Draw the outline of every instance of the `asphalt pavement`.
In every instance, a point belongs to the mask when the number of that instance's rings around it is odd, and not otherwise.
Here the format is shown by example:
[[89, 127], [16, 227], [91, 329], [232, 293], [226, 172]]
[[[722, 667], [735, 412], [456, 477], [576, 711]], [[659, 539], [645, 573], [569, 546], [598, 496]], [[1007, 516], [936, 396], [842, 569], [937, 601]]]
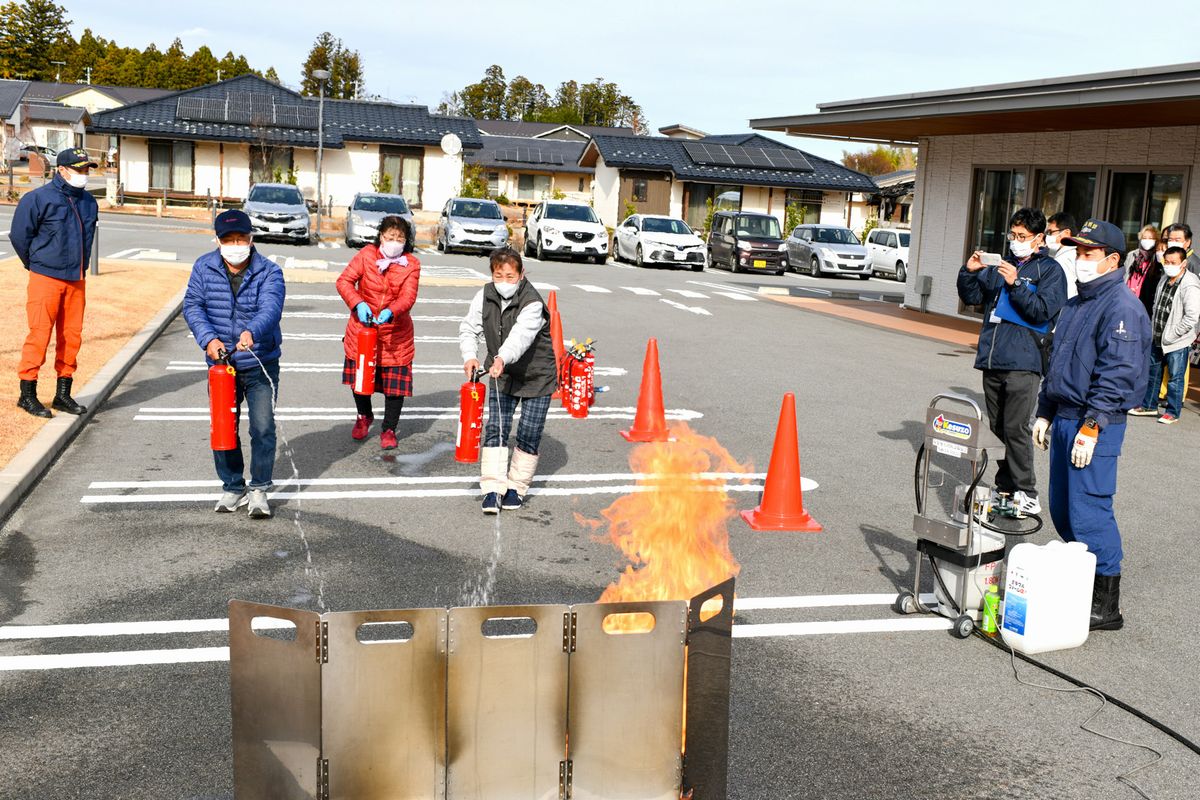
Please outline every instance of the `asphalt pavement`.
[[[204, 361], [181, 319], [168, 328], [0, 532], [0, 798], [231, 798], [232, 781], [226, 633], [200, 621], [223, 619], [231, 597], [318, 610], [454, 606], [482, 593], [493, 604], [592, 603], [624, 565], [576, 516], [596, 519], [628, 481], [630, 446], [618, 434], [632, 419], [647, 337], [658, 338], [667, 414], [718, 440], [738, 459], [765, 471], [783, 393], [796, 392], [807, 510], [826, 527], [821, 534], [759, 533], [731, 520], [732, 547], [741, 564], [738, 617], [735, 627], [729, 790], [730, 798], [1135, 798], [1115, 776], [1150, 760], [1149, 753], [1080, 731], [1097, 700], [1017, 684], [1007, 657], [980, 641], [953, 639], [941, 619], [897, 616], [887, 602], [914, 579], [912, 469], [927, 402], [941, 390], [981, 397], [971, 351], [773, 303], [761, 287], [803, 285], [813, 279], [530, 261], [528, 276], [545, 291], [556, 289], [566, 337], [597, 339], [602, 393], [588, 421], [553, 412], [547, 424], [536, 490], [524, 510], [501, 514], [499, 528], [481, 514], [471, 486], [477, 469], [452, 460], [460, 369], [456, 323], [487, 268], [483, 258], [422, 253], [425, 281], [416, 308], [415, 392], [400, 421], [398, 451], [380, 450], [377, 424], [363, 443], [350, 440], [353, 400], [339, 381], [346, 310], [330, 284], [290, 282], [285, 312], [274, 520], [211, 513], [218, 489], [208, 448]], [[1191, 590], [1200, 560], [1193, 546], [1197, 513], [1184, 470], [1200, 445], [1200, 417], [1191, 408], [1176, 427], [1131, 419], [1122, 462], [1118, 516], [1126, 536], [1125, 631], [1095, 634], [1081, 648], [1044, 655], [1046, 661], [1140, 708], [1193, 739], [1200, 738]], [[1106, 732], [1162, 750], [1164, 761], [1134, 777], [1153, 798], [1195, 798], [1200, 758], [1130, 715], [1110, 707], [1093, 723]], [[186, 263], [212, 244], [201, 235], [169, 231], [170, 221], [136, 220], [144, 228], [110, 233], [115, 251], [140, 244]], [[294, 250], [339, 268], [350, 251], [263, 245], [285, 263]], [[1029, 666], [1018, 664], [1022, 679], [1064, 686]], [[733, 493], [739, 509], [755, 505], [756, 490]], [[838, 281], [894, 291], [893, 281]]]

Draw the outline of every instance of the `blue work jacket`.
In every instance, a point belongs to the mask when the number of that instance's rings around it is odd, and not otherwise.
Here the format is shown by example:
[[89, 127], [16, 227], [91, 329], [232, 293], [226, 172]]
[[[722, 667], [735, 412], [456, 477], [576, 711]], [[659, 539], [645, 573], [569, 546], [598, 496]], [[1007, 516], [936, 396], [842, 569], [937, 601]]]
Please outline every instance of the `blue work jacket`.
[[82, 189], [73, 188], [56, 172], [51, 182], [25, 194], [20, 200], [14, 214], [9, 237], [16, 253], [26, 268], [32, 272], [65, 281], [76, 281], [85, 279], [98, 217], [98, 206], [94, 197]]

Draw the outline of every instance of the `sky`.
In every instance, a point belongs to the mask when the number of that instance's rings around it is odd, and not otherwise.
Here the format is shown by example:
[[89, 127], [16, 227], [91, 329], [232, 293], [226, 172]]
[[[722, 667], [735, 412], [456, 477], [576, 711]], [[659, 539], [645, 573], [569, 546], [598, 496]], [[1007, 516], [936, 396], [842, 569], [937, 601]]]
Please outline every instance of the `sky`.
[[[1052, 4], [909, 0], [905, 2], [764, 2], [760, 0], [611, 3], [532, 0], [430, 2], [359, 0], [346, 6], [310, 0], [269, 1], [223, 0], [139, 3], [58, 0], [66, 7], [76, 36], [85, 28], [125, 46], [166, 48], [178, 36], [189, 53], [205, 44], [219, 57], [231, 49], [262, 71], [273, 65], [284, 83], [298, 85], [301, 65], [317, 35], [326, 29], [363, 56], [367, 92], [398, 101], [436, 106], [444, 94], [479, 80], [489, 65], [500, 64], [509, 79], [521, 74], [553, 91], [561, 81], [605, 78], [640, 103], [652, 128], [680, 122], [713, 134], [749, 131], [748, 119], [814, 113], [818, 103], [1200, 60], [1200, 41], [1190, 36], [1148, 39], [1146, 47], [1134, 46], [1132, 36], [1138, 20], [1127, 2], [1062, 0]], [[870, 149], [865, 145], [778, 136], [794, 146], [836, 161], [844, 150]], [[1076, 16], [1088, 20], [1087, 25], [1071, 26]]]

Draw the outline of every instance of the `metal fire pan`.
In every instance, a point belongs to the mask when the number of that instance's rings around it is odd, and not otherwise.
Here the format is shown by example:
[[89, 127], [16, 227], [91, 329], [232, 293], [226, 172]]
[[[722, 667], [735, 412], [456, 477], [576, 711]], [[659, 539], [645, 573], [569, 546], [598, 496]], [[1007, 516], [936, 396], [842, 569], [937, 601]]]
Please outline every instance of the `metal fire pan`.
[[[683, 789], [694, 791], [694, 796], [706, 800], [726, 800], [727, 782], [732, 629], [734, 604], [734, 580], [730, 579], [699, 594], [690, 601], [688, 612], [686, 695], [686, 744], [683, 768]], [[712, 617], [702, 621], [701, 610], [707, 600], [719, 596], [723, 602], [720, 610]]]
[[566, 756], [568, 641], [569, 607], [557, 605], [455, 608], [449, 611], [448, 716], [448, 797], [495, 800], [558, 800], [560, 767]]
[[[681, 601], [576, 605], [571, 608], [576, 617], [576, 647], [571, 656], [568, 721], [570, 758], [573, 771], [573, 800], [676, 800], [680, 797], [685, 643], [688, 605]], [[608, 634], [601, 627], [608, 615], [641, 612], [653, 614], [655, 629], [645, 633]]]
[[[320, 617], [313, 612], [234, 600], [229, 603], [230, 668], [235, 796], [239, 800], [311, 800], [317, 797], [318, 772], [321, 747], [321, 671], [319, 643]], [[286, 630], [294, 639], [284, 639], [278, 621], [292, 622], [296, 628]], [[263, 621], [276, 627], [251, 629], [254, 618], [269, 618]]]
[[[328, 764], [328, 783], [330, 800], [392, 800], [398, 798], [437, 800], [445, 797], [445, 695], [447, 611], [440, 609], [331, 612], [323, 616], [328, 625], [328, 661], [323, 667], [324, 756]], [[410, 629], [397, 625], [379, 626], [392, 641], [362, 641], [360, 626], [370, 623], [407, 623]], [[411, 633], [411, 638], [399, 640], [399, 636]]]

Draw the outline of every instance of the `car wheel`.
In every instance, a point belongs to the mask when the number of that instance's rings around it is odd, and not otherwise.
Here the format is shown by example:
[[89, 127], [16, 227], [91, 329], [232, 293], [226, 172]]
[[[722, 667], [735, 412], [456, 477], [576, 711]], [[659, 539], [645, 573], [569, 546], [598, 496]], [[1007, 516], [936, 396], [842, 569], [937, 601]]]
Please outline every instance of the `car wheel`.
[[896, 262], [895, 280], [899, 282], [905, 282], [907, 277], [906, 268], [902, 261]]
[[872, 274], [866, 273], [868, 274], [860, 274], [856, 276], [861, 280], [866, 280], [873, 276], [870, 275]]
[[436, 238], [436, 249], [440, 252], [446, 252], [445, 245], [441, 236], [440, 233]]
[[531, 243], [528, 237], [528, 231], [526, 228], [526, 235], [525, 240], [523, 246], [523, 255], [526, 257], [533, 257], [533, 251], [531, 247]]
[[695, 272], [702, 272], [704, 269], [704, 263], [697, 263], [699, 264], [695, 264], [690, 268]]
[[821, 273], [821, 268], [819, 258], [814, 255], [810, 260], [809, 274], [813, 277], [820, 277]]
[[710, 267], [715, 268], [718, 266], [714, 260], [713, 252], [710, 247], [706, 251], [706, 256], [705, 263]]
[[637, 267], [642, 268], [646, 267], [645, 266], [642, 247], [639, 243], [635, 250], [635, 263]]
[[775, 276], [781, 276], [785, 273], [785, 269], [782, 268], [777, 270], [774, 273]]
[[545, 253], [542, 238], [539, 234], [535, 247], [535, 257], [540, 261], [545, 261]]
[[786, 255], [781, 258], [781, 266], [783, 271], [790, 271], [791, 267], [788, 259]]
[[612, 244], [611, 257], [616, 263], [621, 263], [622, 260], [618, 240], [614, 235]]

